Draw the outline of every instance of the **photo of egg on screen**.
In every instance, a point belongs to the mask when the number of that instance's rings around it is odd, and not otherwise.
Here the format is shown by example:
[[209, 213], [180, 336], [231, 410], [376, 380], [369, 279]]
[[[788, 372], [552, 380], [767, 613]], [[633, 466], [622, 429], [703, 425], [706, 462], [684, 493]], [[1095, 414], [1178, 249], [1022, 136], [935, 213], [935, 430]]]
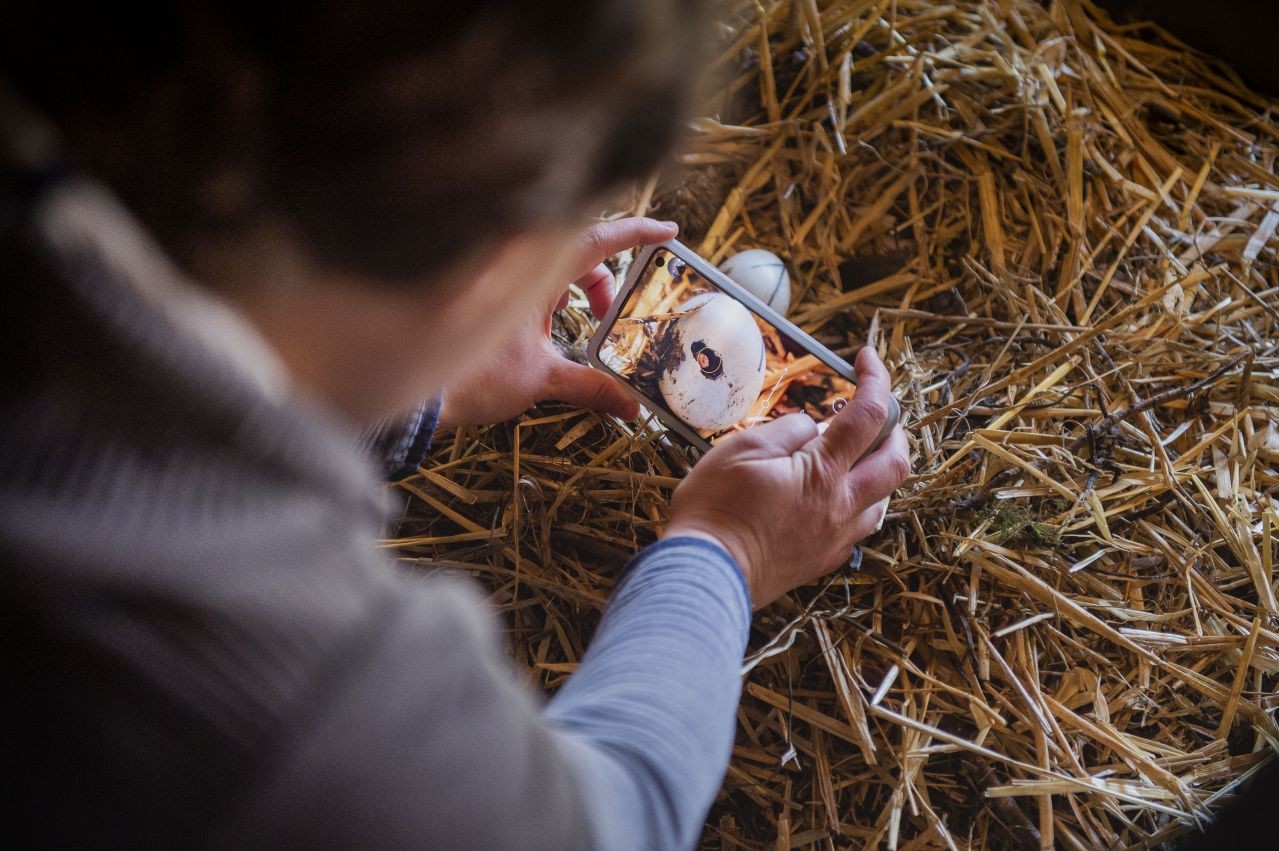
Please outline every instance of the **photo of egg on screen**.
[[665, 248], [652, 254], [637, 286], [631, 290], [600, 350], [600, 358], [609, 368], [651, 400], [658, 402], [712, 445], [726, 435], [790, 413], [805, 411], [820, 423], [828, 419], [853, 397], [854, 385], [726, 293], [717, 288]]

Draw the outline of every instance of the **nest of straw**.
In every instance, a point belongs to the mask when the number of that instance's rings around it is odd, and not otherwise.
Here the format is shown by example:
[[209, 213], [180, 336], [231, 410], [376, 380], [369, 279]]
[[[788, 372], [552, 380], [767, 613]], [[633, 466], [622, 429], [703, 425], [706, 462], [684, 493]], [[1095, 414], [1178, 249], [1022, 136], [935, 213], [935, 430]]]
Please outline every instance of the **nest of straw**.
[[[747, 247], [767, 247], [787, 260], [796, 286], [791, 319], [841, 353], [874, 344], [890, 366], [912, 440], [916, 473], [895, 497], [885, 529], [864, 543], [863, 567], [797, 590], [755, 618], [733, 761], [703, 837], [707, 848], [1107, 848], [1160, 846], [1196, 829], [1273, 757], [1279, 738], [1274, 716], [1279, 640], [1274, 570], [1279, 484], [1279, 309], [1277, 125], [1266, 103], [1228, 70], [1152, 28], [1120, 27], [1087, 2], [867, 0], [767, 0], [724, 11], [707, 115], [696, 122], [681, 174], [638, 187], [630, 209], [680, 219], [686, 239], [714, 262]], [[441, 433], [427, 465], [401, 486], [413, 495], [394, 546], [405, 558], [480, 576], [509, 623], [511, 651], [550, 690], [574, 671], [621, 565], [662, 526], [670, 494], [693, 459], [658, 423], [626, 424], [551, 405], [504, 426]], [[591, 325], [578, 298], [559, 328], [567, 347], [580, 346]]]

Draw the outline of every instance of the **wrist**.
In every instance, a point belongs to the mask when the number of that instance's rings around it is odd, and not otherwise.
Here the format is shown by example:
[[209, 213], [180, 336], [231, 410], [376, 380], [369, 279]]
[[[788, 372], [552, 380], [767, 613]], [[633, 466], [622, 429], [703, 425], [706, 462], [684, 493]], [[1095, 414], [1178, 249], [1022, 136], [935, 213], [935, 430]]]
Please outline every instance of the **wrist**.
[[455, 406], [450, 404], [450, 394], [442, 391], [437, 416], [437, 428], [444, 429], [453, 428], [462, 424], [454, 419], [455, 410]]
[[753, 571], [744, 551], [731, 536], [698, 524], [678, 521], [672, 521], [659, 536], [660, 541], [678, 537], [691, 537], [707, 541], [720, 547], [730, 555], [741, 573], [751, 600], [755, 600], [755, 585]]

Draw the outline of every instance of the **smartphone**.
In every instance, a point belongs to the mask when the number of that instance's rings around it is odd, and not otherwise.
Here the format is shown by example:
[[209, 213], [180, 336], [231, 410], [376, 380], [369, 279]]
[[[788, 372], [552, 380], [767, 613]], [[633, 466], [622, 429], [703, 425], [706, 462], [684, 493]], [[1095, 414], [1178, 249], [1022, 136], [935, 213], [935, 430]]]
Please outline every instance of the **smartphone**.
[[[857, 378], [854, 368], [681, 243], [673, 240], [645, 248], [632, 264], [626, 280], [588, 345], [588, 362], [618, 378], [628, 390], [675, 431], [703, 450], [732, 434], [793, 412], [805, 411], [821, 426], [854, 397]], [[897, 423], [900, 407], [892, 398], [890, 417], [868, 451], [875, 451]]]

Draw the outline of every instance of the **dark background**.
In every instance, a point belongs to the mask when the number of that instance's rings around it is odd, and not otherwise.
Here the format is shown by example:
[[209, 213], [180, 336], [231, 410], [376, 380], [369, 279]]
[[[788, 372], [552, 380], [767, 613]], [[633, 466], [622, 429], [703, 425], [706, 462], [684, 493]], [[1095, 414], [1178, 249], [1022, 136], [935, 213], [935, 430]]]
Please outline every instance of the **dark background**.
[[1110, 11], [1117, 22], [1153, 20], [1186, 43], [1226, 60], [1253, 87], [1273, 95], [1279, 94], [1279, 51], [1275, 48], [1279, 35], [1279, 0], [1196, 0], [1098, 0], [1098, 5]]

